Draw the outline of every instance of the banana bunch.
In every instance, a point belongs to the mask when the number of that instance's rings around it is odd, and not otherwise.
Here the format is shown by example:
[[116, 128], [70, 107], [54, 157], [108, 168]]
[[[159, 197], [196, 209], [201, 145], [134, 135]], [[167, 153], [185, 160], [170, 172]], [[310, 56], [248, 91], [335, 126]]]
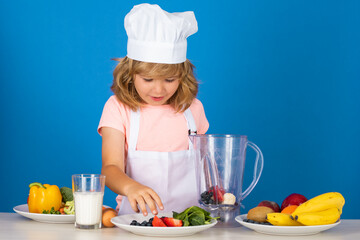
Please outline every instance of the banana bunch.
[[302, 204], [298, 207], [295, 210], [291, 215], [292, 219], [293, 219], [305, 225], [321, 225], [330, 224], [334, 223], [339, 220], [342, 213], [342, 209], [345, 203], [345, 199], [340, 193], [336, 192], [330, 192], [318, 196], [313, 198]]
[[267, 214], [267, 221], [276, 226], [298, 226], [305, 225], [309, 226], [314, 225], [321, 225], [330, 224], [334, 223], [339, 220], [342, 213], [342, 209], [345, 203], [345, 199], [340, 193], [336, 192], [328, 192], [315, 197], [309, 200], [297, 207], [291, 215], [283, 213], [271, 213]]

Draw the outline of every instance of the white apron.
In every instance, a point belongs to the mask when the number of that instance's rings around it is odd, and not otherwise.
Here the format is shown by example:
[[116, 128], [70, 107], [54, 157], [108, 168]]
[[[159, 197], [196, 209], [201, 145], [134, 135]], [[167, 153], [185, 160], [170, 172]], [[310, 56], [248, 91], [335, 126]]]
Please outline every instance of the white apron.
[[[128, 146], [128, 151], [126, 163], [126, 172], [129, 177], [140, 183], [153, 189], [160, 197], [164, 207], [164, 212], [168, 212], [175, 211], [180, 212], [187, 208], [198, 204], [198, 200], [196, 182], [194, 161], [190, 156], [190, 152], [194, 147], [189, 139], [189, 149], [180, 151], [170, 152], [138, 151], [136, 147], [139, 132], [140, 118], [140, 110], [136, 112], [131, 112], [130, 130]], [[184, 113], [185, 118], [188, 126], [189, 132], [196, 132], [196, 125], [189, 107]], [[130, 214], [134, 212], [127, 198], [123, 196], [121, 203], [119, 214]], [[147, 206], [148, 213], [151, 212]]]

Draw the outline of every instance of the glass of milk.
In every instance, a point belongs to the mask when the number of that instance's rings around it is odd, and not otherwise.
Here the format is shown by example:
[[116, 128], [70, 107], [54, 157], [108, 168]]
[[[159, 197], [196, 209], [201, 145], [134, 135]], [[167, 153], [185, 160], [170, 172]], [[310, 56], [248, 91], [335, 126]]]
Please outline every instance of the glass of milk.
[[102, 211], [103, 199], [105, 183], [105, 176], [98, 174], [76, 174], [72, 176], [72, 188], [74, 197], [75, 209], [75, 227], [82, 229], [96, 229], [101, 228], [102, 216]]

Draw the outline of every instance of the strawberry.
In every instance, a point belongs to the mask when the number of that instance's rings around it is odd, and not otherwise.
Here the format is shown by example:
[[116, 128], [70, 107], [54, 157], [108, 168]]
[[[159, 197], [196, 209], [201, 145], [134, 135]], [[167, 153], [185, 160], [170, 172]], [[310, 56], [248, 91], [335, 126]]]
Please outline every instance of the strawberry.
[[159, 218], [156, 216], [155, 215], [152, 222], [152, 226], [155, 227], [167, 227], [165, 223]]
[[213, 197], [216, 202], [217, 200], [217, 203], [219, 203], [223, 202], [224, 198], [223, 200], [223, 195], [225, 194], [225, 190], [222, 188], [220, 188], [216, 185], [215, 187], [211, 187], [209, 191], [211, 194], [211, 192], [213, 193]]
[[166, 225], [166, 226], [171, 227], [182, 227], [183, 225], [183, 224], [182, 220], [177, 220], [179, 219], [165, 217], [163, 220]]

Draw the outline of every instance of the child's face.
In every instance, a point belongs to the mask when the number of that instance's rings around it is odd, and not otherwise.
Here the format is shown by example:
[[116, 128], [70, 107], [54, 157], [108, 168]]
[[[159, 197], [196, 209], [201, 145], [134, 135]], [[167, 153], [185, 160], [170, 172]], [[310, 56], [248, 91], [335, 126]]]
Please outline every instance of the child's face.
[[162, 77], [155, 77], [155, 78], [144, 76], [139, 74], [135, 74], [135, 79], [134, 84], [137, 91], [139, 95], [147, 104], [156, 106], [161, 105], [167, 104], [167, 102], [174, 94], [178, 88], [180, 82], [179, 78], [173, 76], [164, 78]]

